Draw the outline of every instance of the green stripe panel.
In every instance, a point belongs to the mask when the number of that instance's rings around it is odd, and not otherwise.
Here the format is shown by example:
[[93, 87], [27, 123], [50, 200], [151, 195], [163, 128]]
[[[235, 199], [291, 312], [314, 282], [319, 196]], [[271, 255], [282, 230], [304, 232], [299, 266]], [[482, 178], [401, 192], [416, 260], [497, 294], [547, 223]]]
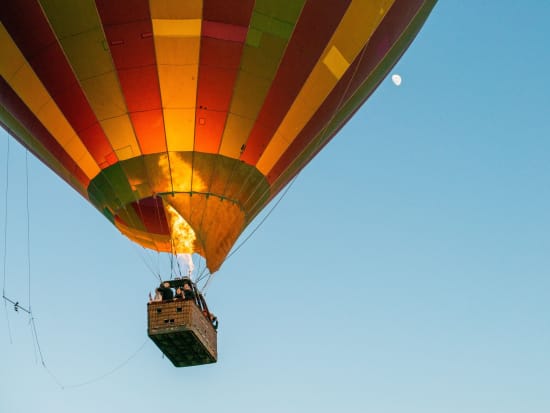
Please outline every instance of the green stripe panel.
[[251, 21], [250, 26], [251, 31], [258, 33], [266, 33], [286, 40], [290, 39], [293, 29], [305, 1], [295, 1], [288, 4], [284, 5], [279, 1], [275, 0], [263, 0], [256, 2]]
[[122, 167], [119, 162], [105, 169], [95, 178], [91, 182], [89, 188], [89, 196], [91, 201], [95, 204], [98, 209], [103, 210], [107, 208], [116, 215], [120, 209], [137, 199], [132, 190]]
[[[230, 108], [230, 113], [252, 120], [256, 118], [273, 80], [278, 68], [291, 34], [299, 17], [304, 1], [298, 0], [286, 5], [278, 0], [262, 0], [256, 2], [248, 35], [241, 60], [241, 70], [234, 89], [233, 98]], [[251, 130], [252, 122], [247, 129], [241, 132], [244, 136]]]
[[39, 0], [49, 21], [78, 79], [82, 80], [106, 73], [114, 70], [111, 56], [106, 45], [106, 41], [98, 14], [93, 0]]
[[131, 204], [122, 209], [118, 211], [117, 217], [123, 221], [125, 225], [138, 230], [143, 231], [147, 231], [146, 227], [139, 216], [136, 211]]

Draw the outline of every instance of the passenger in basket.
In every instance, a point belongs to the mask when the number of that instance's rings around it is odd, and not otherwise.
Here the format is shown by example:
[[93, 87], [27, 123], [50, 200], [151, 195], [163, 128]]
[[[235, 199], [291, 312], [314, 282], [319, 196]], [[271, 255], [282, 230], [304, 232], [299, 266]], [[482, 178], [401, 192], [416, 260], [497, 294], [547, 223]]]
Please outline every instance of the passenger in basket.
[[162, 298], [163, 301], [172, 300], [174, 297], [174, 293], [171, 287], [169, 282], [162, 282], [158, 289], [160, 291]]
[[184, 293], [181, 287], [178, 287], [176, 290], [175, 298], [178, 299], [184, 299]]
[[189, 283], [184, 283], [183, 288], [184, 297], [186, 300], [195, 298], [195, 294]]
[[212, 313], [210, 313], [210, 317], [209, 317], [212, 324], [215, 330], [219, 329], [218, 328], [218, 320], [216, 316]]
[[149, 294], [149, 302], [157, 302], [162, 301], [162, 295], [158, 288], [156, 288], [155, 291], [155, 295], [156, 296], [152, 297], [150, 292]]

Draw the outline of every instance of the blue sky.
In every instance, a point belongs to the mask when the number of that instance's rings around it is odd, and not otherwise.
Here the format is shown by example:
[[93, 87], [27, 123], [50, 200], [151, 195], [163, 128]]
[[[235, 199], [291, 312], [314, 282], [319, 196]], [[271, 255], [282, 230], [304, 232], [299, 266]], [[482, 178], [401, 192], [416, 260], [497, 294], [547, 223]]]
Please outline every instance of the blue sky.
[[[264, 224], [216, 275], [206, 298], [220, 319], [218, 364], [175, 370], [146, 336], [146, 298], [157, 282], [148, 267], [163, 265], [121, 236], [96, 210], [32, 157], [28, 157], [29, 191], [31, 302], [45, 363], [64, 389], [43, 368], [34, 346], [27, 316], [8, 307], [0, 318], [0, 412], [150, 412], [160, 408], [200, 409], [204, 412], [336, 412], [419, 413], [440, 412], [541, 413], [550, 411], [550, 254], [550, 103], [549, 2], [543, 1], [440, 1], [416, 41], [393, 70], [403, 77], [399, 88], [387, 79], [351, 121], [305, 170]], [[25, 166], [25, 150], [0, 130], [0, 227], [4, 233], [7, 145], [10, 140], [6, 280], [7, 295], [27, 304], [29, 292]], [[100, 378], [134, 354], [129, 362], [112, 374]]]

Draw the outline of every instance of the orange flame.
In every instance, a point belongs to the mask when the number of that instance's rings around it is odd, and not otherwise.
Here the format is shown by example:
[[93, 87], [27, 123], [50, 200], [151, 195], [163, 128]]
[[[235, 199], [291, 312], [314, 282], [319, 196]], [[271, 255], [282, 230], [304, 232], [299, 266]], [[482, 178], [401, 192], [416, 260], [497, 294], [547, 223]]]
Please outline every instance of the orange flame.
[[[204, 192], [208, 190], [207, 182], [203, 179], [198, 171], [193, 169], [192, 163], [181, 155], [177, 153], [172, 153], [168, 156], [161, 156], [158, 161], [158, 166], [161, 172], [160, 176], [162, 176], [164, 183], [164, 189], [158, 191], [161, 192], [189, 192], [192, 190], [198, 192]], [[167, 185], [171, 186], [169, 190], [166, 189]]]
[[174, 251], [177, 254], [192, 254], [194, 251], [194, 245], [196, 238], [195, 233], [191, 227], [177, 211], [177, 210], [170, 205], [166, 204], [165, 208], [169, 221]]

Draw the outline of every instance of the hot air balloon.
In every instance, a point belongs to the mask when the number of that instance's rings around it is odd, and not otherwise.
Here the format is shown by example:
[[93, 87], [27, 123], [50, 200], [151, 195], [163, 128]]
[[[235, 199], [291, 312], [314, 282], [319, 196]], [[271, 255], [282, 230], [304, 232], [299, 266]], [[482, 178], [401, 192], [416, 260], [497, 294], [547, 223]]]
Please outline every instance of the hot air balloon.
[[290, 180], [322, 149], [377, 87], [414, 39], [437, 0], [57, 0], [20, 0], [3, 2], [0, 12], [0, 123], [16, 139], [100, 211], [126, 237], [144, 247], [161, 252], [200, 254], [212, 274], [219, 269], [241, 233]]

